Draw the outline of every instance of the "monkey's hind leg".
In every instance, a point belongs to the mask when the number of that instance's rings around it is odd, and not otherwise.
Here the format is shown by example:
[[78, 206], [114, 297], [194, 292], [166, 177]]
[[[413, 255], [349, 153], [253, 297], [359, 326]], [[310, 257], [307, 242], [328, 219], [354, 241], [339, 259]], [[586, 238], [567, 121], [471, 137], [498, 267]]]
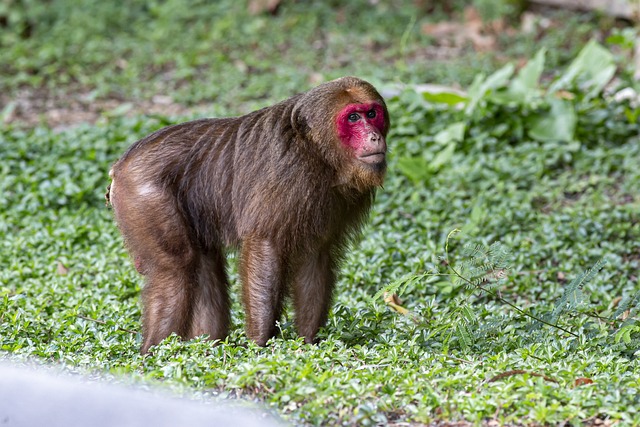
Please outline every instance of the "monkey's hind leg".
[[228, 286], [224, 265], [224, 259], [220, 250], [213, 253], [196, 253], [188, 259], [194, 261], [181, 265], [177, 262], [186, 261], [183, 257], [166, 258], [156, 264], [149, 275], [147, 283], [143, 291], [143, 308], [144, 342], [142, 348], [143, 353], [173, 332], [187, 340], [205, 334], [212, 340], [225, 338], [228, 332], [230, 317]]
[[142, 231], [127, 238], [137, 241], [131, 245], [137, 268], [146, 274], [147, 281], [142, 292], [143, 312], [143, 344], [140, 352], [146, 353], [151, 345], [155, 345], [174, 332], [183, 338], [190, 338], [190, 328], [197, 294], [199, 275], [199, 254], [195, 246], [190, 240], [188, 232], [176, 211], [167, 217], [155, 218], [151, 215], [148, 219], [148, 234]]
[[110, 189], [110, 198], [118, 225], [123, 234], [137, 270], [146, 276], [146, 283], [142, 291], [143, 313], [143, 341], [141, 352], [146, 353], [152, 345], [156, 345], [170, 334], [175, 333], [186, 339], [189, 335], [198, 278], [199, 251], [193, 243], [187, 226], [172, 197], [157, 185], [140, 181], [130, 170], [125, 169], [115, 177]]
[[228, 292], [228, 282], [225, 270], [225, 261], [223, 252], [217, 248], [210, 253], [201, 254], [197, 270], [197, 286], [194, 290], [194, 306], [188, 336], [190, 338], [205, 334], [212, 340], [225, 338], [228, 333], [230, 318], [230, 304]]
[[140, 353], [146, 354], [150, 347], [158, 344], [165, 338], [174, 333], [186, 339], [189, 329], [192, 313], [194, 279], [193, 274], [183, 269], [156, 267], [151, 270], [142, 292], [143, 308], [143, 342]]

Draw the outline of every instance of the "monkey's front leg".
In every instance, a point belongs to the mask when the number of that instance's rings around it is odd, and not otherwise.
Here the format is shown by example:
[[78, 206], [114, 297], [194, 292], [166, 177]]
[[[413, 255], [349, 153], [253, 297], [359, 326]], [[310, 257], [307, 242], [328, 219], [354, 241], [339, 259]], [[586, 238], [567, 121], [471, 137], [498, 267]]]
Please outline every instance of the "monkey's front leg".
[[282, 255], [274, 244], [264, 239], [245, 239], [242, 245], [240, 264], [240, 274], [243, 287], [243, 299], [246, 315], [246, 326], [247, 336], [259, 345], [264, 346], [269, 339], [276, 334], [276, 321], [281, 315], [284, 297], [286, 292], [285, 285], [286, 265]]
[[296, 319], [295, 320], [297, 329], [300, 336], [304, 337], [306, 343], [314, 343], [317, 332], [326, 322], [330, 306], [332, 294], [335, 282], [335, 266], [329, 248], [309, 255], [299, 268], [294, 280], [293, 293]]

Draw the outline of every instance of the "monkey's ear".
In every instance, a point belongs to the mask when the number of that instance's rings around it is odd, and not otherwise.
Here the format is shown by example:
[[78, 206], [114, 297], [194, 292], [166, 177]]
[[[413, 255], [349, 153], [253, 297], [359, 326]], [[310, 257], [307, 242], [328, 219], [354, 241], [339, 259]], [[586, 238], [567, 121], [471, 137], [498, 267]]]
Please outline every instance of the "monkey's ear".
[[292, 128], [296, 135], [305, 138], [309, 136], [310, 126], [307, 118], [304, 114], [301, 107], [300, 102], [299, 102], [294, 105], [292, 110], [291, 117], [291, 124]]

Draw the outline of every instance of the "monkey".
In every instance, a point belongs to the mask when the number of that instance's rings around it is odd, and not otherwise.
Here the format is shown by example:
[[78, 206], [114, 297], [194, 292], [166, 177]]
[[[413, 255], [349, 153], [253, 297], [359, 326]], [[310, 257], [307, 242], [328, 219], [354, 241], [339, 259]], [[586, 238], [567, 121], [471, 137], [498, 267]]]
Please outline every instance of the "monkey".
[[355, 77], [344, 77], [323, 84], [273, 105], [239, 117], [199, 119], [163, 128], [133, 143], [113, 165], [109, 173], [111, 180], [106, 196], [136, 269], [146, 279], [142, 291], [142, 355], [174, 332], [185, 340], [205, 334], [212, 340], [225, 339], [230, 326], [230, 302], [225, 254], [230, 250], [238, 252], [238, 267], [248, 338], [263, 347], [276, 333], [276, 323], [282, 313], [285, 299], [292, 298], [296, 331], [308, 343], [314, 343], [319, 329], [326, 323], [339, 267], [347, 248], [359, 234], [371, 208], [377, 188], [382, 186], [386, 172], [387, 135], [390, 125], [388, 110], [382, 97], [370, 83]]

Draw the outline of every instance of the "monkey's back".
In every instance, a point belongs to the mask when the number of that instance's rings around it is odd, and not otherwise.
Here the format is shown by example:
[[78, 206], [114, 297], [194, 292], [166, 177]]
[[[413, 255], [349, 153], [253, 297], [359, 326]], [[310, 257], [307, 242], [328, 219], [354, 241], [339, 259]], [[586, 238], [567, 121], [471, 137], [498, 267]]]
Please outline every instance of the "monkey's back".
[[[220, 119], [202, 119], [165, 127], [135, 142], [113, 166], [110, 174], [112, 178], [111, 200], [117, 215], [119, 200], [123, 197], [137, 197], [150, 203], [165, 204], [156, 209], [160, 214], [172, 215], [176, 209], [193, 233], [192, 237], [205, 246], [223, 242], [233, 243], [237, 238], [233, 225], [233, 210], [227, 201], [230, 197], [233, 179], [233, 165], [234, 145], [238, 126], [234, 124], [240, 118], [224, 118]], [[114, 195], [114, 187], [120, 188], [125, 184], [130, 195]]]
[[[340, 231], [334, 229], [342, 222], [348, 208], [342, 201], [332, 197], [333, 172], [326, 163], [316, 160], [320, 157], [311, 151], [316, 149], [297, 136], [289, 118], [294, 102], [293, 98], [241, 117], [217, 119], [202, 119], [166, 127], [155, 132], [133, 144], [113, 167], [114, 184], [128, 175], [134, 182], [128, 186], [142, 198], [153, 198], [155, 192], [166, 193], [188, 225], [195, 239], [204, 249], [222, 245], [237, 246], [248, 234], [293, 245], [300, 241], [324, 241]], [[167, 214], [171, 214], [172, 206], [166, 206]], [[113, 201], [116, 210], [118, 201]]]

